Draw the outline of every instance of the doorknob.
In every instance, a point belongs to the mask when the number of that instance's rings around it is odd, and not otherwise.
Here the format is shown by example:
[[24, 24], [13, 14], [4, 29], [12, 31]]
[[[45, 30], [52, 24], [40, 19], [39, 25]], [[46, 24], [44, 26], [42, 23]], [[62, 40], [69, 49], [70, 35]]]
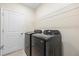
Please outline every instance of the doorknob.
[[20, 34], [23, 35], [23, 33]]

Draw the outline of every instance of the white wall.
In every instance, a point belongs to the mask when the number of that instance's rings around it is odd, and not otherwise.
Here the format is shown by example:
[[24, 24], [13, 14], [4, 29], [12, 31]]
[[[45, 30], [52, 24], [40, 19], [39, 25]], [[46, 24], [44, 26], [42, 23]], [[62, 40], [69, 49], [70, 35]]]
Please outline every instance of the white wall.
[[61, 31], [63, 44], [63, 53], [65, 56], [78, 55], [79, 57], [79, 46], [78, 48], [79, 42], [79, 4], [44, 4], [42, 5], [38, 8], [36, 12], [37, 18], [36, 22], [35, 20], [36, 24], [35, 29], [57, 29]]
[[10, 10], [24, 14], [25, 20], [25, 25], [23, 29], [23, 33], [24, 32], [32, 31], [33, 30], [33, 26], [34, 14], [33, 10], [32, 10], [29, 8], [21, 4], [11, 3], [0, 3], [0, 8], [4, 8], [5, 9]]

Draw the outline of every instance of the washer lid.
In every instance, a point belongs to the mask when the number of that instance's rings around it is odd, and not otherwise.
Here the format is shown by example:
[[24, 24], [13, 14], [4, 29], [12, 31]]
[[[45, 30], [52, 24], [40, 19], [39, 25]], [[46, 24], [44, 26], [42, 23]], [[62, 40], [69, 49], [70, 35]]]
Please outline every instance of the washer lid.
[[56, 36], [57, 35], [51, 35], [39, 34], [34, 34], [31, 36], [42, 39], [47, 40]]

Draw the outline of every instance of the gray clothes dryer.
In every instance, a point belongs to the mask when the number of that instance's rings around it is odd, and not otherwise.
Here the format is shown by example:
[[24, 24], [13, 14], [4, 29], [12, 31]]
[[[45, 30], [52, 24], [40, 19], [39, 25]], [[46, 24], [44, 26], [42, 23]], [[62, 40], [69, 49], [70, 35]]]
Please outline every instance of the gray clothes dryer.
[[[32, 42], [31, 49], [32, 54], [30, 55], [35, 56], [61, 56], [62, 54], [62, 44], [61, 35], [59, 31], [58, 32], [58, 33], [53, 30], [55, 32], [51, 32], [54, 33], [52, 35], [46, 34], [48, 35], [41, 33], [43, 34], [34, 34], [32, 35], [32, 39], [31, 44]], [[57, 30], [56, 29], [56, 31], [57, 31]], [[50, 32], [50, 31], [49, 30], [49, 32]]]
[[34, 32], [28, 32], [26, 33], [25, 34], [25, 41], [24, 46], [25, 44], [25, 49], [24, 49], [27, 56], [31, 56], [31, 37], [33, 33], [34, 35]]
[[27, 56], [31, 56], [32, 52], [31, 54], [32, 49], [31, 51], [32, 44], [31, 43], [32, 34], [41, 33], [42, 33], [42, 30], [35, 30], [31, 32], [26, 32], [25, 35], [25, 44], [24, 42], [25, 48], [24, 49]]

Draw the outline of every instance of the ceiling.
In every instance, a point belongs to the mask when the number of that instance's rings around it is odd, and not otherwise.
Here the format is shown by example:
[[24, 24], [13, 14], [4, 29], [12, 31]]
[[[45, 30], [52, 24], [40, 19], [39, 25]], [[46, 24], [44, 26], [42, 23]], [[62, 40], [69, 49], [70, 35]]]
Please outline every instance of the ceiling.
[[39, 8], [38, 7], [42, 4], [40, 3], [23, 3], [23, 5], [27, 6], [33, 9]]

